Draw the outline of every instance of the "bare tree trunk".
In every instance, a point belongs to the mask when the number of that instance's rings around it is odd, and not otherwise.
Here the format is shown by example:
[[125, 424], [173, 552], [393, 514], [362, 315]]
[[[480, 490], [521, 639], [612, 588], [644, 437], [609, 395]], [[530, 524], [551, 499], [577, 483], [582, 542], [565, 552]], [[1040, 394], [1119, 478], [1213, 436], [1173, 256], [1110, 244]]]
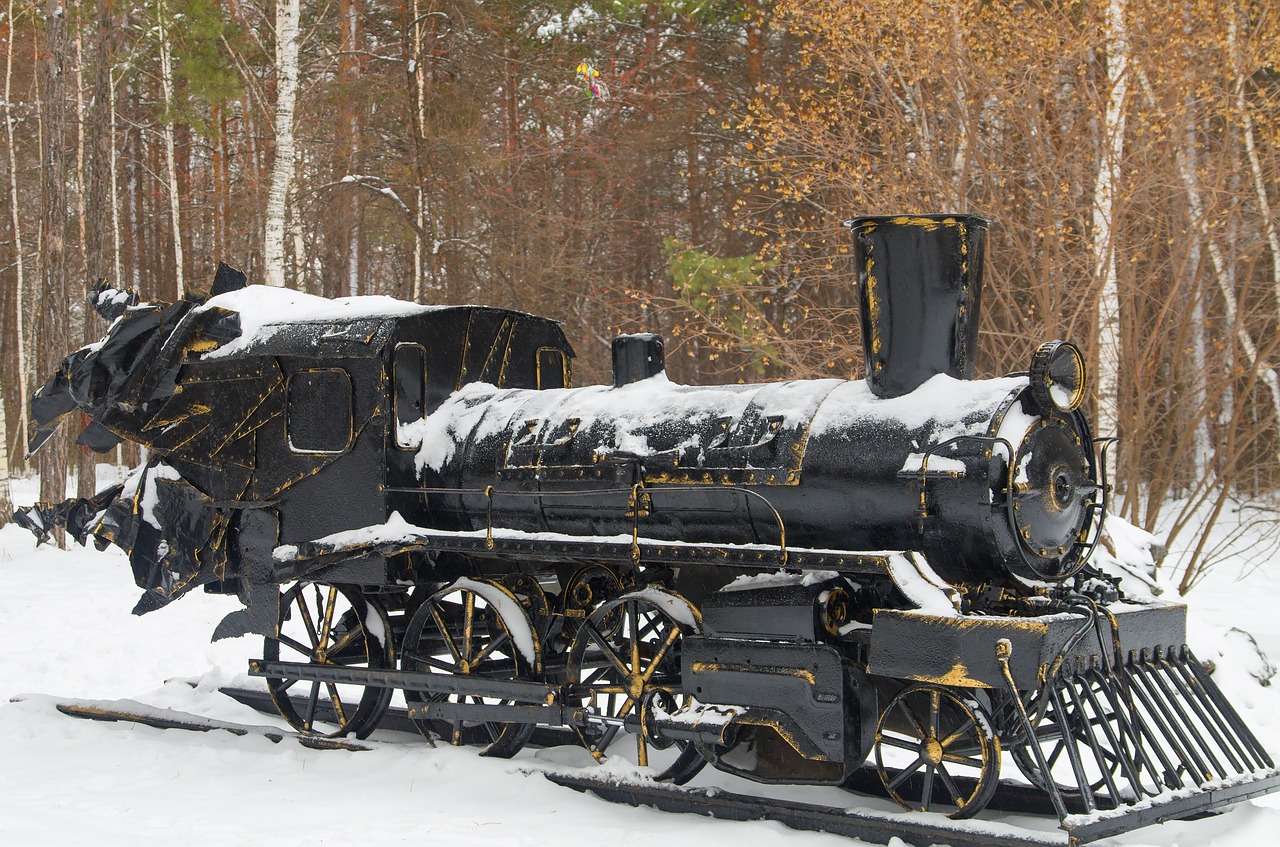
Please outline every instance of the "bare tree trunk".
[[124, 285], [122, 258], [122, 234], [120, 212], [118, 176], [118, 155], [115, 137], [115, 129], [117, 118], [115, 82], [109, 71], [108, 76], [108, 95], [109, 111], [108, 134], [110, 193], [110, 207], [112, 226], [112, 279], [117, 286]]
[[1228, 25], [1228, 46], [1235, 72], [1235, 106], [1239, 114], [1243, 131], [1243, 138], [1257, 203], [1261, 227], [1265, 235], [1271, 258], [1273, 288], [1277, 303], [1277, 309], [1280, 310], [1280, 228], [1272, 211], [1267, 190], [1267, 181], [1264, 175], [1258, 150], [1253, 119], [1245, 95], [1246, 81], [1251, 74], [1245, 63], [1239, 43], [1238, 22], [1233, 9]]
[[[68, 221], [66, 148], [67, 108], [70, 99], [64, 62], [68, 54], [66, 11], [61, 0], [47, 0], [44, 49], [39, 66], [42, 95], [42, 188], [41, 195], [44, 260], [41, 264], [42, 281], [39, 312], [38, 357], [41, 373], [52, 374], [67, 351], [69, 336], [67, 281], [67, 249]], [[55, 502], [65, 499], [67, 474], [68, 439], [64, 428], [46, 443], [40, 454], [41, 500]], [[66, 534], [60, 531], [56, 535], [59, 545], [65, 548]]]
[[83, 36], [80, 17], [76, 16], [77, 27], [74, 40], [76, 65], [75, 70], [75, 103], [76, 151], [75, 172], [77, 224], [79, 238], [77, 243], [80, 255], [82, 269], [86, 265], [87, 259], [85, 252], [86, 232], [85, 205], [85, 168], [86, 146], [85, 132], [86, 106], [84, 98], [84, 63]]
[[[1127, 95], [1129, 51], [1124, 24], [1125, 0], [1110, 0], [1107, 7], [1105, 35], [1108, 94], [1105, 109], [1098, 174], [1093, 197], [1092, 234], [1094, 257], [1094, 278], [1099, 287], [1097, 315], [1099, 358], [1097, 397], [1097, 425], [1099, 434], [1106, 436], [1116, 434], [1120, 429], [1119, 404], [1119, 387], [1121, 363], [1121, 344], [1120, 309], [1115, 251], [1115, 198], [1125, 140], [1125, 111]], [[1115, 479], [1115, 451], [1109, 451], [1108, 478]]]
[[[18, 378], [19, 437], [24, 445], [28, 428], [27, 413], [27, 404], [30, 393], [27, 354], [28, 349], [26, 327], [24, 260], [20, 219], [11, 89], [14, 46], [13, 40], [14, 1], [9, 0], [7, 14], [10, 30], [9, 44], [6, 53], [6, 69], [4, 95], [6, 135], [7, 144], [11, 216], [15, 247], [16, 288], [15, 295], [15, 332]], [[7, 439], [7, 430], [0, 430], [0, 439]]]
[[422, 13], [420, 0], [414, 0], [412, 7], [413, 19], [410, 23], [410, 45], [408, 61], [409, 87], [411, 106], [415, 184], [415, 202], [414, 211], [416, 227], [414, 236], [412, 300], [423, 303], [425, 294], [426, 255], [425, 235], [427, 226], [428, 208], [427, 181], [429, 177], [428, 162], [425, 148], [427, 116], [425, 106], [425, 89], [427, 81], [427, 69], [424, 55], [425, 37], [429, 23], [427, 19], [429, 13]]
[[276, 53], [277, 99], [275, 111], [275, 149], [266, 208], [266, 219], [264, 231], [264, 268], [267, 285], [286, 286], [285, 221], [290, 184], [293, 173], [295, 148], [294, 119], [298, 80], [298, 50], [299, 0], [276, 0]]
[[[360, 293], [361, 233], [361, 216], [356, 205], [339, 194], [340, 211], [331, 230], [336, 240], [340, 238], [340, 245], [336, 245], [342, 271], [345, 275], [345, 294], [354, 296]], [[345, 97], [341, 101], [341, 114], [337, 116], [338, 134], [336, 172], [345, 176], [362, 173], [362, 154], [361, 148], [363, 103], [361, 98]], [[359, 53], [361, 46], [360, 24], [362, 0], [340, 0], [340, 43], [339, 78], [344, 89], [357, 90], [361, 72]]]
[[1230, 263], [1217, 240], [1213, 237], [1200, 193], [1197, 175], [1190, 155], [1184, 149], [1178, 149], [1177, 163], [1193, 222], [1207, 246], [1214, 275], [1223, 303], [1226, 321], [1242, 349], [1251, 368], [1258, 367], [1261, 380], [1268, 387], [1276, 417], [1280, 421], [1280, 377], [1270, 365], [1258, 362], [1259, 353], [1258, 346], [1239, 312], [1238, 300], [1229, 269]]
[[129, 236], [131, 289], [142, 294], [142, 278], [141, 274], [143, 253], [141, 249], [142, 241], [139, 224], [141, 217], [142, 200], [141, 196], [139, 158], [142, 154], [136, 132], [125, 135], [128, 140], [130, 154], [125, 168], [126, 176], [126, 201], [128, 212], [128, 232]]
[[306, 252], [303, 233], [300, 205], [298, 194], [299, 180], [295, 177], [292, 183], [289, 194], [289, 211], [290, 229], [293, 245], [293, 274], [294, 286], [300, 290], [307, 290], [306, 263]]
[[13, 503], [10, 483], [11, 475], [7, 430], [8, 423], [6, 411], [6, 397], [2, 386], [0, 386], [0, 528], [7, 524], [13, 509]]
[[174, 275], [177, 297], [182, 298], [185, 293], [183, 240], [180, 213], [181, 198], [178, 184], [175, 145], [174, 112], [175, 105], [171, 46], [166, 17], [165, 0], [157, 3], [157, 27], [160, 50], [161, 79], [165, 113], [163, 124], [163, 134], [165, 147], [167, 187], [174, 248]]
[[214, 102], [211, 106], [211, 126], [214, 136], [211, 153], [211, 160], [213, 175], [213, 212], [214, 246], [216, 257], [219, 261], [227, 261], [226, 204], [227, 199], [224, 190], [227, 165], [226, 152], [226, 118], [223, 104]]
[[1208, 399], [1207, 326], [1205, 307], [1205, 294], [1198, 282], [1199, 276], [1197, 269], [1201, 259], [1200, 238], [1196, 237], [1189, 260], [1191, 287], [1189, 293], [1193, 302], [1192, 325], [1192, 410], [1194, 416], [1193, 447], [1194, 478], [1198, 480], [1207, 478], [1212, 472], [1213, 448], [1210, 437], [1209, 423], [1211, 416]]
[[[107, 232], [108, 221], [114, 219], [113, 161], [114, 153], [112, 122], [113, 58], [117, 28], [114, 12], [114, 0], [97, 0], [95, 32], [92, 37], [92, 95], [87, 113], [82, 123], [81, 137], [85, 146], [82, 219], [90, 223], [83, 231], [86, 288], [102, 277], [120, 283], [114, 272], [118, 261], [113, 257], [114, 235]], [[89, 447], [81, 446], [78, 451], [77, 472], [79, 497], [88, 497], [96, 492], [96, 455]], [[83, 340], [88, 344], [100, 335], [100, 320], [92, 309], [85, 309]]]
[[13, 508], [13, 503], [10, 482], [11, 475], [7, 437], [7, 422], [5, 396], [2, 388], [0, 388], [0, 527], [5, 526], [9, 521]]

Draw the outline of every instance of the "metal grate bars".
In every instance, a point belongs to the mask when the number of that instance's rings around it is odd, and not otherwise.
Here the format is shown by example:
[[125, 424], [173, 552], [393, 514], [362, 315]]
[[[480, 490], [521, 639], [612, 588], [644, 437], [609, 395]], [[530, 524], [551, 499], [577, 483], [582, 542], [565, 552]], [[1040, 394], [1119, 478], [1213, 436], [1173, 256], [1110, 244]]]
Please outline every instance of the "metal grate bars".
[[1036, 705], [1040, 711], [1036, 738], [1053, 781], [1051, 788], [1039, 765], [1028, 762], [1033, 780], [1050, 791], [1077, 797], [1088, 811], [1111, 808], [1186, 787], [1199, 787], [1274, 768], [1271, 760], [1191, 651], [1186, 646], [1134, 653], [1112, 670], [1093, 665], [1061, 672], [1052, 679]]

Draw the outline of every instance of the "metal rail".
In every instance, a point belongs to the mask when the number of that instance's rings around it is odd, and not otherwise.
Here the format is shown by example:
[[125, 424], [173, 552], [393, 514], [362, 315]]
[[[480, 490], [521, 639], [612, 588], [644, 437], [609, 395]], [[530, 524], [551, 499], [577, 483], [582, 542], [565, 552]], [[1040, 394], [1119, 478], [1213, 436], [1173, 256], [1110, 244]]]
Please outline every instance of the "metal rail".
[[274, 661], [256, 659], [249, 662], [249, 676], [290, 679], [315, 682], [355, 684], [367, 687], [390, 688], [429, 694], [482, 697], [515, 701], [519, 703], [546, 705], [556, 700], [560, 688], [544, 683], [524, 680], [494, 679], [478, 676], [385, 669], [354, 668], [337, 665]]

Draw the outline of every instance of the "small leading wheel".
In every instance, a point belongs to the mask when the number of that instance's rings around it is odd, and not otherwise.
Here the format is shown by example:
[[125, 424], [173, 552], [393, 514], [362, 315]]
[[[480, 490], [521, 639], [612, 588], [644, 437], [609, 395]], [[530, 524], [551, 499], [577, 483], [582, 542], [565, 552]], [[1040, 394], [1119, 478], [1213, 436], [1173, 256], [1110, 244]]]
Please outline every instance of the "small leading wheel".
[[877, 766], [883, 783], [890, 796], [907, 810], [944, 811], [952, 818], [968, 818], [979, 812], [990, 799], [997, 785], [1000, 756], [999, 742], [990, 729], [991, 723], [981, 705], [971, 698], [947, 688], [923, 684], [909, 687], [892, 699], [884, 711], [877, 726], [874, 746]]
[[[541, 648], [529, 618], [517, 597], [508, 589], [494, 582], [463, 578], [426, 599], [415, 612], [407, 628], [401, 650], [401, 662], [403, 670], [505, 680], [533, 679], [541, 668]], [[419, 731], [430, 739], [432, 731], [453, 745], [485, 744], [482, 755], [508, 759], [520, 750], [534, 732], [535, 724], [435, 718], [414, 719]], [[405, 690], [408, 704], [453, 703], [471, 705], [509, 705], [514, 701], [486, 696], [434, 694]]]
[[[264, 639], [263, 655], [267, 661], [290, 661], [355, 668], [386, 669], [395, 666], [388, 634], [391, 630], [387, 615], [381, 605], [351, 587], [298, 582], [281, 594], [278, 636]], [[350, 735], [363, 739], [372, 732], [388, 707], [393, 689], [354, 684], [311, 682], [285, 678], [267, 678], [269, 694], [283, 718], [299, 733], [332, 737]]]
[[655, 770], [653, 779], [683, 784], [697, 774], [707, 762], [691, 742], [662, 743], [647, 728], [654, 710], [673, 712], [688, 700], [682, 689], [680, 647], [683, 635], [697, 633], [700, 619], [694, 607], [681, 596], [654, 587], [622, 595], [599, 606], [578, 628], [569, 654], [567, 672], [569, 697], [579, 700], [607, 722], [604, 726], [595, 723], [577, 730], [581, 741], [597, 760], [630, 748], [618, 739], [626, 733], [622, 724], [630, 718], [635, 725], [635, 764]]

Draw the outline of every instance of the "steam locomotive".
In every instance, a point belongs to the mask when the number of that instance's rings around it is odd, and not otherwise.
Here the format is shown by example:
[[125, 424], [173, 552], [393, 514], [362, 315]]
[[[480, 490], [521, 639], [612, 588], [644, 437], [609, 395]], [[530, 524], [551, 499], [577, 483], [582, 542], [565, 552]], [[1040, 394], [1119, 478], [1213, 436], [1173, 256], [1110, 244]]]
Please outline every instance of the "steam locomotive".
[[1280, 786], [1274, 764], [1186, 646], [1184, 606], [1133, 601], [1088, 561], [1103, 528], [1109, 487], [1085, 414], [1086, 371], [1079, 349], [1061, 340], [1041, 345], [1024, 373], [973, 380], [987, 222], [974, 216], [936, 215], [851, 220], [868, 373], [865, 380], [801, 380], [747, 385], [683, 386], [667, 380], [659, 336], [630, 334], [613, 342], [613, 385], [570, 388], [573, 351], [556, 322], [503, 308], [422, 306], [374, 296], [332, 301], [253, 285], [224, 265], [210, 295], [152, 304], [100, 287], [91, 302], [113, 324], [102, 341], [72, 354], [32, 401], [34, 452], [75, 409], [91, 419], [78, 440], [101, 452], [126, 439], [146, 446], [148, 459], [124, 482], [89, 499], [24, 508], [14, 517], [42, 536], [61, 524], [80, 540], [123, 547], [144, 594], [134, 612], [153, 611], [194, 588], [239, 596], [245, 606], [220, 623], [214, 637], [261, 635], [264, 654], [250, 662], [284, 718], [302, 733], [367, 736], [398, 691], [423, 734], [511, 757], [540, 730], [560, 729], [599, 758], [625, 753], [662, 780], [684, 784], [706, 764], [762, 783], [851, 784], [868, 763], [886, 794], [905, 807], [969, 818], [995, 797], [1006, 757], [1081, 840], [1215, 807]]

